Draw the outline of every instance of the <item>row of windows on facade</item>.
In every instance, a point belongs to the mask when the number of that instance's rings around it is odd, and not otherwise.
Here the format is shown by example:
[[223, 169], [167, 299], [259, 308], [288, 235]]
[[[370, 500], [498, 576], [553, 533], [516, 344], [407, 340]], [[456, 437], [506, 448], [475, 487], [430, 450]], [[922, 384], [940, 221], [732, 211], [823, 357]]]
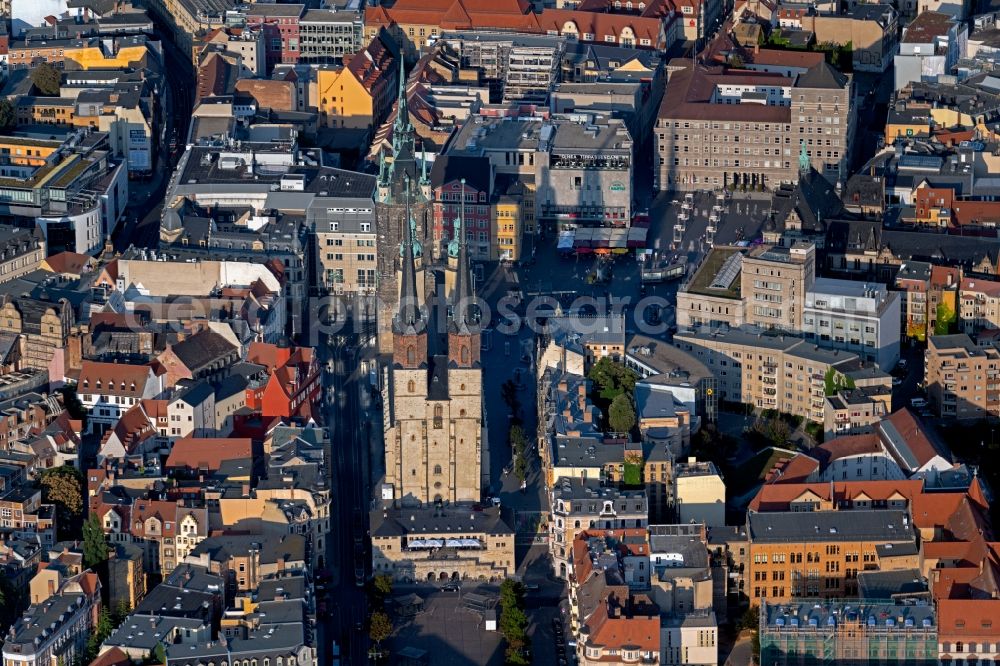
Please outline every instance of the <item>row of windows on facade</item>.
[[[702, 122], [694, 121], [666, 121], [661, 122], [660, 127], [678, 129], [695, 129], [730, 130], [739, 131], [743, 130], [760, 132], [761, 131], [768, 132], [772, 131], [772, 125], [768, 123], [752, 123], [706, 121]], [[778, 123], [773, 126], [773, 131], [787, 132], [791, 130], [788, 123]], [[823, 99], [821, 95], [817, 100], [817, 112], [822, 110]], [[835, 95], [832, 101], [836, 106], [839, 102], [839, 97]], [[799, 95], [799, 102], [805, 102], [805, 95]], [[805, 122], [806, 116], [800, 116], [799, 122]], [[839, 107], [834, 106], [835, 112], [839, 112]], [[660, 135], [661, 141], [664, 135]], [[734, 135], [722, 135], [726, 136], [736, 136]]]
[[[741, 168], [741, 160], [737, 159], [733, 160], [731, 165], [729, 159], [720, 160], [707, 158], [703, 160], [696, 158], [673, 158], [673, 166], [696, 167], [728, 167]], [[791, 161], [786, 161], [782, 164], [781, 160], [743, 160], [742, 167], [747, 168], [792, 169]], [[827, 159], [839, 159], [840, 151], [827, 151]], [[837, 169], [837, 164], [824, 164], [824, 169]], [[659, 161], [660, 166], [665, 166], [665, 159], [660, 156]], [[714, 177], [714, 182], [719, 183], [719, 177]], [[709, 182], [707, 175], [703, 182]], [[697, 182], [697, 176], [694, 181]]]
[[[778, 564], [791, 563], [803, 563], [803, 555], [805, 555], [805, 563], [818, 563], [822, 561], [820, 552], [814, 551], [803, 554], [802, 552], [784, 553], [760, 553], [754, 555], [754, 564], [768, 564], [770, 559], [770, 563]], [[864, 563], [875, 562], [877, 556], [873, 553], [860, 553], [852, 551], [844, 554], [844, 562], [858, 562], [859, 558]], [[826, 549], [826, 556], [840, 556], [840, 545], [828, 545]]]
[[[780, 135], [775, 135], [772, 140], [768, 136], [754, 135], [752, 141], [748, 139], [742, 142], [748, 144], [765, 144], [772, 143], [777, 145], [784, 144], [790, 146], [792, 142], [791, 137], [786, 133]], [[688, 134], [673, 134], [673, 143], [690, 143], [695, 144], [696, 148], [693, 152], [700, 152], [699, 146], [703, 145], [703, 138], [699, 135], [695, 135], [690, 140]], [[717, 145], [712, 145], [710, 152], [707, 145], [704, 152], [721, 153], [729, 154], [729, 146], [723, 144], [721, 148]], [[666, 141], [666, 135], [660, 133], [658, 143], [661, 152], [669, 145]], [[823, 139], [816, 139], [815, 145], [812, 138], [806, 138], [806, 146], [821, 146]], [[723, 142], [741, 143], [741, 137], [734, 135], [731, 139], [727, 136]], [[839, 135], [839, 128], [828, 128], [827, 135]], [[825, 139], [825, 145], [832, 146], [832, 139]], [[786, 149], [785, 154], [790, 155], [790, 149]], [[717, 141], [718, 137], [711, 137], [712, 141]], [[813, 134], [810, 127], [807, 134]], [[817, 130], [817, 134], [825, 134]], [[739, 147], [734, 149], [739, 153]], [[782, 142], [782, 135], [785, 140]]]
[[[376, 262], [376, 255], [372, 254], [358, 254], [353, 256], [355, 261], [361, 261]], [[327, 253], [326, 258], [329, 261], [344, 261], [344, 253]]]
[[[377, 282], [376, 271], [372, 269], [358, 269], [356, 284], [364, 287], [369, 286], [373, 287], [377, 286]], [[333, 284], [343, 284], [345, 280], [343, 269], [331, 269], [327, 271], [327, 282]]]

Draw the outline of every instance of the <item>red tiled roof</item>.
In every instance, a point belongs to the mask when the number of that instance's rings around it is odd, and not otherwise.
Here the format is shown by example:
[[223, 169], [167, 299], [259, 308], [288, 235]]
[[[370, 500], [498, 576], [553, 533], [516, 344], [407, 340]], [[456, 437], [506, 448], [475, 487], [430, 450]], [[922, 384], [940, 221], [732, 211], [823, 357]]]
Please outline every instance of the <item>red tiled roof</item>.
[[630, 648], [657, 653], [660, 651], [660, 621], [658, 616], [624, 615], [615, 610], [613, 617], [607, 600], [602, 600], [595, 611], [586, 622], [590, 632], [586, 641], [591, 645], [619, 649]]
[[809, 477], [819, 469], [819, 461], [803, 452], [789, 460], [785, 458], [779, 461], [768, 475], [767, 483], [805, 483]]
[[978, 505], [972, 503], [966, 493], [933, 493], [914, 496], [912, 510], [913, 523], [920, 528], [937, 528], [943, 531], [947, 540], [966, 541], [982, 540], [989, 530], [989, 525], [985, 514]]
[[825, 457], [825, 463], [849, 457], [868, 454], [876, 454], [882, 452], [883, 448], [877, 434], [866, 434], [837, 437], [819, 446], [814, 452]]
[[251, 440], [247, 438], [193, 438], [189, 437], [178, 440], [174, 443], [165, 465], [167, 469], [186, 468], [192, 470], [204, 470], [215, 471], [219, 469], [224, 461], [230, 460], [249, 459], [252, 454]]
[[823, 63], [825, 55], [821, 52], [817, 52], [765, 49], [760, 49], [757, 53], [749, 52], [749, 61], [758, 65], [771, 65], [809, 69]]
[[145, 386], [150, 374], [150, 365], [133, 365], [121, 363], [109, 363], [83, 360], [78, 383], [78, 390], [85, 394], [112, 395], [137, 398], [142, 396]]
[[993, 641], [1000, 633], [1000, 599], [969, 600], [965, 599], [941, 599], [938, 604], [938, 618], [939, 634], [943, 639], [953, 637], [986, 637]]
[[[583, 40], [586, 33], [594, 36], [587, 41], [618, 44], [623, 31], [629, 29], [633, 33], [638, 47], [640, 39], [649, 39], [651, 45], [659, 45], [662, 21], [655, 18], [573, 10], [557, 9], [546, 9], [538, 15], [538, 23], [544, 31], [562, 34], [567, 23], [575, 24], [580, 39]], [[614, 42], [608, 42], [607, 37], [613, 37]]]
[[[133, 503], [132, 512], [132, 524], [128, 527], [135, 536], [145, 537], [146, 521], [153, 516], [161, 523], [161, 534], [165, 537], [173, 536], [176, 529], [177, 504], [171, 501], [153, 500], [137, 500]], [[133, 529], [135, 522], [140, 524], [138, 529]]]
[[[693, 67], [689, 66], [684, 69], [673, 73], [668, 81], [659, 112], [659, 117], [671, 119], [690, 119], [732, 121], [738, 120], [755, 122], [788, 123], [791, 119], [791, 107], [754, 104], [731, 105], [710, 103], [716, 85], [725, 82], [731, 77], [732, 82], [747, 81], [749, 76], [757, 77], [761, 74], [746, 71], [742, 74], [726, 74], [721, 67], [712, 67], [701, 65]], [[779, 85], [784, 78], [769, 79]]]
[[383, 34], [380, 30], [372, 39], [367, 46], [352, 57], [345, 59], [345, 66], [370, 94], [374, 94], [376, 83], [385, 80], [399, 69], [391, 50], [383, 40]]
[[958, 268], [935, 265], [931, 267], [931, 273], [930, 284], [932, 288], [945, 288], [949, 286], [949, 277], [951, 278], [950, 285], [956, 285], [959, 281], [960, 272]]
[[113, 428], [107, 431], [102, 439], [102, 444], [110, 438], [112, 434], [116, 435], [128, 454], [134, 453], [138, 445], [156, 436], [157, 432], [144, 410], [142, 402], [131, 407], [123, 414]]
[[131, 666], [131, 659], [118, 647], [114, 646], [92, 661], [88, 666]]
[[994, 201], [959, 201], [954, 203], [952, 209], [954, 221], [959, 225], [996, 225], [1000, 220], [1000, 202]]
[[438, 25], [443, 28], [452, 29], [493, 28], [529, 28], [532, 23], [529, 4], [521, 0], [399, 0], [390, 9], [382, 6], [365, 7], [365, 24], [387, 27], [393, 23], [404, 25]]
[[82, 590], [87, 596], [92, 597], [98, 592], [100, 585], [98, 575], [88, 570], [79, 576], [78, 582]]
[[74, 275], [80, 275], [85, 267], [89, 266], [93, 260], [89, 255], [82, 254], [68, 251], [64, 251], [50, 256], [45, 259], [45, 263], [54, 273], [62, 273]]
[[982, 279], [965, 277], [961, 280], [960, 287], [961, 291], [966, 292], [981, 293], [993, 297], [1000, 296], [1000, 282]]
[[[931, 440], [930, 436], [916, 416], [907, 408], [903, 408], [884, 418], [882, 422], [889, 422], [906, 442], [907, 447], [915, 458], [919, 468], [931, 461], [934, 457], [939, 456], [943, 458], [947, 457], [940, 452]], [[890, 443], [883, 440], [890, 449]]]
[[750, 503], [749, 510], [758, 511], [787, 511], [790, 503], [798, 499], [807, 492], [812, 493], [822, 500], [837, 504], [842, 501], [849, 501], [864, 496], [872, 500], [886, 500], [897, 495], [901, 496], [912, 502], [914, 497], [922, 493], [923, 482], [919, 479], [905, 480], [854, 481], [804, 483], [784, 483], [764, 484]]

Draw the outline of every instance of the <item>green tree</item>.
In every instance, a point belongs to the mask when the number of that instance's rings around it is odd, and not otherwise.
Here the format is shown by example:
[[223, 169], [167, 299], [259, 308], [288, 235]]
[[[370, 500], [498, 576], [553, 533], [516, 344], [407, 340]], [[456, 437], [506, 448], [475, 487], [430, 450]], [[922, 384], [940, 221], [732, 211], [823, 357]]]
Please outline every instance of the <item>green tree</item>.
[[507, 664], [527, 664], [531, 661], [526, 654], [527, 642], [527, 616], [524, 609], [524, 585], [512, 579], [505, 579], [501, 585], [500, 596], [501, 612], [499, 626], [501, 632], [507, 644], [505, 655]]
[[595, 385], [601, 398], [611, 401], [621, 393], [632, 394], [638, 377], [636, 373], [622, 364], [615, 362], [609, 357], [602, 357], [590, 370], [588, 377]]
[[770, 418], [760, 418], [754, 424], [754, 430], [769, 441], [773, 446], [780, 447], [784, 447], [788, 442], [791, 433], [791, 429], [788, 423], [779, 417], [772, 417]]
[[757, 630], [759, 627], [759, 607], [750, 607], [741, 617], [737, 626], [737, 630], [742, 630], [746, 629], [751, 630]]
[[13, 102], [9, 98], [0, 99], [0, 129], [4, 130], [13, 128], [16, 124], [16, 110]]
[[93, 569], [108, 560], [109, 545], [101, 524], [96, 513], [91, 513], [83, 525], [83, 558], [85, 567]]
[[384, 611], [376, 611], [371, 614], [369, 621], [369, 637], [379, 648], [382, 642], [391, 636], [393, 629], [392, 620]]
[[33, 69], [30, 76], [33, 84], [43, 96], [58, 96], [60, 91], [61, 75], [59, 70], [49, 63], [42, 63]]
[[60, 538], [80, 538], [78, 519], [83, 510], [82, 475], [73, 467], [67, 465], [45, 471], [42, 475], [40, 481], [43, 497], [43, 502], [55, 504], [57, 513], [57, 527], [59, 531]]
[[514, 463], [514, 472], [519, 481], [523, 484], [526, 480], [528, 469], [527, 462], [523, 453], [522, 453], [515, 456]]
[[956, 312], [944, 302], [937, 304], [936, 311], [936, 319], [934, 329], [935, 335], [945, 335], [949, 334], [956, 319]]
[[111, 615], [107, 609], [102, 607], [98, 617], [97, 623], [92, 634], [88, 638], [86, 650], [85, 662], [88, 663], [94, 660], [97, 656], [101, 645], [114, 630], [115, 628]]
[[615, 397], [611, 403], [609, 410], [609, 425], [614, 432], [623, 433], [630, 433], [636, 424], [636, 416], [630, 396], [623, 393]]
[[131, 611], [130, 604], [124, 599], [120, 599], [112, 616], [112, 621], [115, 626], [121, 625], [127, 618]]
[[392, 579], [389, 575], [383, 574], [379, 574], [373, 578], [373, 588], [377, 596], [383, 600], [392, 594]]
[[511, 426], [509, 433], [509, 442], [515, 455], [523, 454], [526, 449], [527, 443], [527, 439], [522, 426], [515, 424]]

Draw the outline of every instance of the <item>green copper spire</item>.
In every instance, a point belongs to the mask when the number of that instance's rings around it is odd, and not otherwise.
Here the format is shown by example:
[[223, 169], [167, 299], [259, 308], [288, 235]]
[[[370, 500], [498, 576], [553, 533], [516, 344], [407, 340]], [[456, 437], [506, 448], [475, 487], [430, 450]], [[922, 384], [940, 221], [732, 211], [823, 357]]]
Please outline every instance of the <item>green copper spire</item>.
[[799, 170], [801, 176], [808, 173], [811, 167], [811, 165], [806, 146], [805, 140], [800, 140]]
[[403, 237], [400, 250], [402, 259], [401, 271], [400, 306], [397, 320], [400, 329], [405, 330], [413, 329], [420, 318], [420, 314], [417, 299], [417, 292], [414, 248], [415, 244], [412, 229], [408, 221], [412, 219], [410, 215], [409, 176], [403, 175], [407, 185], [405, 197], [406, 205], [406, 220], [404, 220]]
[[462, 240], [462, 235], [464, 232], [464, 213], [465, 191], [465, 178], [461, 180], [461, 191], [460, 216], [454, 220], [453, 229], [453, 237], [448, 245], [448, 251], [449, 257], [458, 258]]

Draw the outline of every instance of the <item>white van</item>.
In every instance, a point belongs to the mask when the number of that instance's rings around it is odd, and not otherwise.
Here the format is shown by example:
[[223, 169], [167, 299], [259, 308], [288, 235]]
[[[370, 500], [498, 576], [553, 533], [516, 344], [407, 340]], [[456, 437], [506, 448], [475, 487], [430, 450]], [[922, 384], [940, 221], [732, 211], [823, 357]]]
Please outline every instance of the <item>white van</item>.
[[926, 399], [921, 397], [915, 397], [910, 400], [910, 404], [912, 408], [921, 409], [927, 407], [928, 403]]

